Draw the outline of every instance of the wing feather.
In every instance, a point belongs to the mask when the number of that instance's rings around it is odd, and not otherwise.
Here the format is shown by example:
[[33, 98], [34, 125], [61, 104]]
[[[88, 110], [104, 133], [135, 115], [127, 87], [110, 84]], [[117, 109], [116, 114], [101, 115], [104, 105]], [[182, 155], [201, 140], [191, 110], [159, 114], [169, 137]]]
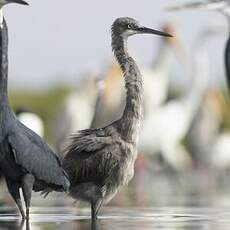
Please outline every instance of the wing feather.
[[67, 152], [64, 161], [63, 165], [66, 170], [70, 176], [72, 184], [78, 184], [86, 182], [103, 183], [110, 174], [108, 172], [112, 171], [113, 168], [117, 166], [119, 156], [112, 154], [112, 150], [115, 151], [118, 146], [113, 140], [112, 136], [106, 136], [104, 129], [99, 129], [95, 130], [83, 130], [78, 132], [71, 137], [71, 141], [70, 145], [66, 149]]
[[100, 130], [84, 130], [80, 131], [75, 134], [71, 136], [71, 143], [67, 148], [66, 150], [69, 154], [70, 152], [79, 153], [84, 152], [89, 153], [93, 153], [101, 149], [107, 145], [109, 145], [113, 143], [113, 140], [111, 136], [106, 136], [102, 129], [98, 129]]
[[55, 153], [50, 149], [42, 147], [42, 142], [40, 146], [33, 142], [28, 137], [28, 136], [21, 134], [12, 133], [8, 137], [9, 148], [12, 150], [16, 163], [22, 167], [29, 173], [33, 174], [36, 178], [45, 182], [49, 184], [54, 184], [62, 187], [67, 190], [69, 182], [62, 168], [61, 168], [59, 159]]

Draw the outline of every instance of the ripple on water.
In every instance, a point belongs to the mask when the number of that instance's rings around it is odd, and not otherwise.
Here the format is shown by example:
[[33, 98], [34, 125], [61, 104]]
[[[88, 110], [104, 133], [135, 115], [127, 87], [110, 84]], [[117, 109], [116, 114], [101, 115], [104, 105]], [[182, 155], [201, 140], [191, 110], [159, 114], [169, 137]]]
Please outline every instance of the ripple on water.
[[[104, 208], [99, 218], [99, 229], [112, 229], [117, 230], [121, 229], [125, 230], [138, 229], [194, 229], [194, 230], [210, 228], [221, 230], [230, 229], [230, 208], [210, 207], [188, 207], [184, 208], [176, 207], [166, 207], [162, 208], [132, 208], [128, 209], [120, 208]], [[46, 208], [42, 207], [33, 207], [31, 210], [31, 216], [30, 225], [38, 227], [35, 229], [46, 229], [48, 223], [49, 225], [49, 230], [60, 229], [73, 229], [73, 226], [76, 226], [76, 229], [90, 229], [90, 209], [78, 209], [77, 212], [75, 208], [61, 207], [50, 207]], [[16, 214], [14, 209], [10, 208], [0, 209], [0, 228], [7, 222], [20, 222], [20, 217]], [[15, 228], [3, 228], [6, 229], [17, 229]]]

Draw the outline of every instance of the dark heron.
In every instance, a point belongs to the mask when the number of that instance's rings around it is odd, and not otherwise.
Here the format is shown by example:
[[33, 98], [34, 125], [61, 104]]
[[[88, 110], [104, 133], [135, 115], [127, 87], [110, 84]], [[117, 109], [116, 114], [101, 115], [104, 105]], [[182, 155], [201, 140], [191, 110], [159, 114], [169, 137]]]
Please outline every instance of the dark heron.
[[72, 141], [67, 149], [67, 153], [64, 159], [63, 166], [69, 176], [70, 182], [70, 194], [74, 199], [86, 201], [91, 204], [91, 211], [92, 223], [95, 223], [97, 215], [101, 205], [105, 204], [111, 200], [121, 186], [127, 185], [133, 176], [134, 170], [134, 165], [137, 155], [137, 145], [140, 126], [142, 115], [142, 97], [143, 93], [142, 78], [139, 70], [133, 58], [128, 54], [127, 45], [127, 38], [132, 35], [137, 34], [153, 34], [171, 37], [170, 34], [158, 31], [141, 26], [137, 21], [131, 18], [126, 17], [116, 19], [112, 26], [112, 49], [124, 75], [126, 91], [127, 91], [126, 104], [124, 111], [120, 119], [103, 128], [82, 130], [72, 135]]
[[[0, 25], [0, 128], [0, 167], [2, 173], [5, 178], [8, 189], [19, 209], [23, 219], [25, 218], [29, 219], [29, 212], [32, 190], [37, 191], [67, 191], [69, 186], [69, 182], [66, 175], [61, 166], [61, 162], [58, 157], [38, 135], [18, 121], [15, 115], [9, 107], [7, 91], [8, 61], [8, 31], [6, 22], [2, 15]], [[7, 3], [13, 2], [23, 4], [28, 4], [21, 0], [0, 0], [0, 8]], [[26, 217], [22, 205], [19, 190], [21, 187], [26, 207]]]
[[[166, 9], [170, 10], [174, 10], [193, 9], [203, 9], [219, 11], [220, 12], [227, 17], [229, 26], [230, 28], [230, 0], [207, 0], [202, 2], [200, 1], [193, 2], [189, 3], [186, 3], [181, 5], [169, 7]], [[230, 93], [230, 37], [229, 35], [228, 40], [226, 45], [225, 54], [225, 61], [227, 82], [229, 91]]]

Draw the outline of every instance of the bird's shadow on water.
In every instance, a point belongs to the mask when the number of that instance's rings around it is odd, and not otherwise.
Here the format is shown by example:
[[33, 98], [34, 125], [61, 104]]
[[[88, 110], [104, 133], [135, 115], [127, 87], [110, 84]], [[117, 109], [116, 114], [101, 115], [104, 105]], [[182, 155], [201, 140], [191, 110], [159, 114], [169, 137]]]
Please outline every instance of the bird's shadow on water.
[[10, 212], [12, 213], [6, 212], [7, 213], [0, 212], [0, 230], [4, 229], [5, 230], [29, 230], [34, 228], [34, 226], [37, 226], [42, 229], [47, 229], [47, 223], [49, 223], [49, 229], [52, 230], [60, 229], [61, 225], [63, 229], [90, 230], [101, 230], [100, 224], [100, 220], [97, 220], [97, 222], [91, 222], [91, 218], [87, 216], [82, 217], [84, 218], [79, 217], [79, 216], [75, 218], [72, 216], [69, 217], [68, 215], [64, 216], [52, 215], [50, 216], [46, 214], [37, 214], [39, 215], [34, 214], [32, 215], [30, 220], [21, 220], [21, 216], [16, 213]]
[[101, 225], [100, 221], [95, 222], [97, 223], [92, 223], [90, 219], [85, 219], [83, 220], [76, 220], [68, 223], [67, 222], [65, 226], [66, 228], [64, 229], [68, 229], [85, 230], [101, 230], [103, 229]]
[[[13, 230], [21, 230], [23, 227], [25, 223], [25, 221], [21, 220], [19, 216], [18, 215], [17, 210], [7, 207], [5, 208], [1, 206], [0, 209], [0, 229]], [[27, 229], [29, 230], [29, 228]]]
[[26, 228], [24, 229], [29, 230], [30, 230], [29, 222], [27, 223], [24, 223], [27, 221], [19, 221], [16, 220], [12, 221], [1, 221], [0, 224], [0, 229], [9, 230], [22, 230], [24, 228], [25, 224], [26, 224]]
[[99, 230], [99, 221], [98, 220], [96, 221], [92, 221], [91, 219], [91, 230]]

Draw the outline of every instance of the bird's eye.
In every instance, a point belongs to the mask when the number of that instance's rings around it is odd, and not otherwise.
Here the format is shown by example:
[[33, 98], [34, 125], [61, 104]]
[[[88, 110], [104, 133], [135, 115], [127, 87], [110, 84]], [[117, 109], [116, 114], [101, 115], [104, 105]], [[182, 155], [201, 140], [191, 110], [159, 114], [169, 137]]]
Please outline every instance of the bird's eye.
[[128, 24], [127, 27], [128, 29], [132, 29], [132, 25], [130, 24]]

